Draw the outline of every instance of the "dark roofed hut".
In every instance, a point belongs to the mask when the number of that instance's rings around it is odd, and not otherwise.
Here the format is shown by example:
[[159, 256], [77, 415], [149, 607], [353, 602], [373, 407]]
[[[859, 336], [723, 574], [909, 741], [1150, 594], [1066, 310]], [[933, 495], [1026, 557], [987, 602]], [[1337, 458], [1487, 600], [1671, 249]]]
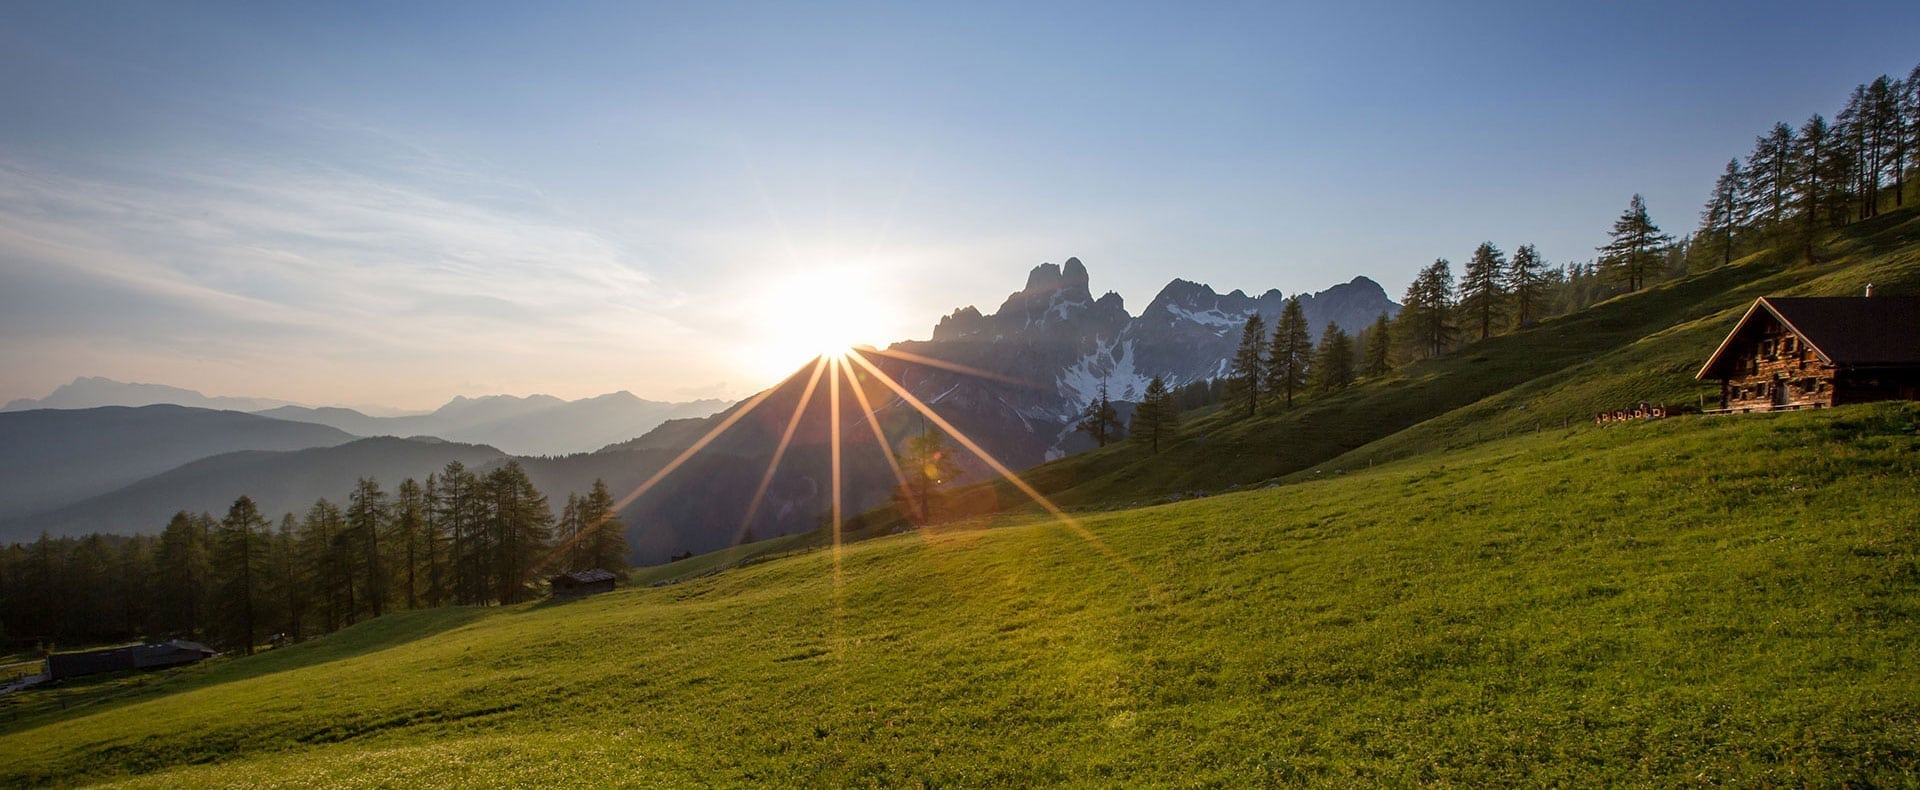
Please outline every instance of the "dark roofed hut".
[[57, 680], [92, 674], [139, 669], [154, 669], [193, 663], [217, 655], [215, 651], [200, 643], [177, 639], [166, 642], [135, 645], [80, 652], [50, 654], [47, 659], [49, 680]]
[[1721, 380], [1721, 410], [1735, 412], [1771, 411], [1826, 407], [1885, 400], [1920, 400], [1920, 297], [1764, 297], [1757, 300], [1695, 377], [1699, 380]]
[[566, 599], [613, 591], [618, 577], [607, 570], [593, 569], [593, 570], [569, 572], [550, 577], [551, 598]]

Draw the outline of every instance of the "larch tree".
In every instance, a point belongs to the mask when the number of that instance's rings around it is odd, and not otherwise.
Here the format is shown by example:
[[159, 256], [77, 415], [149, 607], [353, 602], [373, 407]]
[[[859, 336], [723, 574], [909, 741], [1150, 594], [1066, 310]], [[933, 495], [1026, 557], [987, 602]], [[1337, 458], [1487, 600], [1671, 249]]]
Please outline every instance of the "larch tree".
[[156, 632], [194, 637], [207, 625], [205, 603], [209, 595], [208, 586], [210, 571], [208, 548], [211, 518], [203, 515], [197, 516], [181, 511], [174, 515], [162, 532], [156, 554], [158, 577], [156, 588]]
[[588, 494], [581, 501], [580, 510], [583, 521], [587, 527], [584, 560], [587, 568], [607, 570], [623, 580], [627, 578], [629, 548], [626, 536], [626, 526], [615, 511], [616, 502], [602, 480], [596, 479]]
[[1653, 222], [1640, 195], [1636, 194], [1631, 197], [1629, 206], [1614, 223], [1608, 244], [1597, 249], [1601, 254], [1600, 264], [1615, 280], [1621, 282], [1629, 292], [1636, 291], [1647, 284], [1648, 277], [1664, 262], [1664, 255], [1672, 239]]
[[1791, 200], [1802, 217], [1800, 245], [1802, 252], [1810, 262], [1818, 256], [1817, 244], [1821, 229], [1822, 209], [1831, 209], [1837, 185], [1844, 181], [1844, 167], [1840, 153], [1839, 135], [1820, 114], [1815, 114], [1799, 129], [1791, 179]]
[[1784, 219], [1789, 206], [1789, 194], [1792, 164], [1797, 142], [1792, 128], [1784, 123], [1776, 123], [1767, 135], [1756, 138], [1754, 149], [1747, 158], [1749, 186], [1747, 192], [1748, 206], [1743, 213], [1755, 217], [1761, 226], [1769, 230], [1776, 229]]
[[1303, 307], [1296, 296], [1288, 300], [1276, 322], [1265, 364], [1266, 389], [1269, 397], [1277, 399], [1287, 408], [1292, 408], [1295, 396], [1305, 389], [1313, 358], [1312, 338]]
[[438, 495], [433, 504], [434, 517], [447, 536], [447, 546], [450, 596], [454, 602], [462, 604], [480, 604], [490, 599], [489, 559], [491, 552], [485, 521], [486, 504], [478, 477], [458, 461], [451, 461], [438, 476]]
[[1244, 324], [1240, 343], [1231, 361], [1228, 374], [1231, 387], [1230, 399], [1243, 407], [1245, 417], [1251, 418], [1256, 412], [1261, 392], [1261, 378], [1264, 372], [1263, 349], [1266, 340], [1264, 320], [1257, 311], [1249, 315]]
[[1716, 181], [1709, 201], [1701, 213], [1701, 224], [1697, 236], [1719, 252], [1720, 265], [1730, 264], [1734, 250], [1734, 233], [1744, 224], [1745, 188], [1746, 176], [1738, 157], [1729, 161], [1723, 173]]
[[405, 478], [397, 488], [386, 525], [386, 544], [392, 556], [394, 582], [404, 589], [403, 599], [407, 610], [419, 608], [421, 580], [425, 574], [422, 565], [427, 554], [426, 541], [428, 507], [424, 491], [419, 483], [411, 478]]
[[1522, 244], [1515, 252], [1503, 276], [1513, 309], [1515, 326], [1521, 328], [1530, 326], [1540, 318], [1547, 296], [1546, 265], [1533, 244]]
[[1117, 436], [1120, 423], [1117, 412], [1110, 400], [1107, 384], [1103, 381], [1100, 385], [1096, 396], [1091, 398], [1074, 427], [1077, 432], [1085, 433], [1096, 442], [1098, 447], [1104, 447]]
[[1419, 272], [1407, 289], [1398, 321], [1397, 335], [1409, 344], [1415, 357], [1439, 357], [1451, 346], [1456, 331], [1454, 321], [1455, 306], [1452, 299], [1454, 281], [1447, 258], [1439, 258]]
[[534, 487], [517, 461], [509, 461], [488, 474], [483, 485], [488, 508], [487, 525], [493, 549], [492, 577], [496, 600], [503, 604], [512, 604], [524, 599], [546, 553], [554, 521], [546, 497]]
[[1465, 268], [1459, 284], [1458, 307], [1468, 320], [1478, 327], [1480, 340], [1490, 337], [1495, 326], [1504, 323], [1508, 295], [1505, 288], [1506, 260], [1504, 254], [1489, 241], [1478, 246]]
[[352, 558], [343, 552], [340, 538], [346, 531], [345, 516], [337, 506], [322, 497], [309, 509], [302, 523], [299, 544], [304, 563], [312, 570], [313, 598], [318, 601], [320, 613], [326, 631], [337, 630], [352, 613]]
[[1316, 390], [1323, 393], [1341, 390], [1350, 387], [1355, 377], [1354, 352], [1350, 336], [1334, 322], [1329, 322], [1322, 332], [1320, 342], [1315, 354], [1313, 368], [1313, 383]]
[[423, 491], [424, 509], [424, 533], [422, 545], [426, 555], [423, 560], [426, 577], [425, 601], [429, 607], [439, 607], [451, 600], [451, 574], [448, 542], [440, 507], [439, 478], [438, 474], [429, 474]]
[[263, 602], [261, 587], [267, 555], [266, 532], [270, 526], [250, 497], [240, 496], [217, 526], [214, 541], [213, 567], [218, 576], [214, 603], [220, 643], [252, 655], [258, 634], [259, 607]]
[[283, 516], [278, 530], [273, 536], [269, 550], [269, 560], [271, 587], [269, 593], [274, 601], [275, 621], [274, 628], [291, 639], [298, 640], [303, 636], [303, 617], [308, 607], [307, 597], [310, 572], [303, 560], [299, 545], [300, 522], [291, 512]]
[[353, 573], [361, 582], [360, 602], [367, 607], [371, 616], [376, 617], [383, 615], [388, 594], [386, 564], [381, 549], [381, 536], [388, 518], [388, 498], [376, 481], [370, 478], [360, 478], [351, 492], [346, 517], [351, 542], [358, 548], [358, 566]]
[[1155, 376], [1150, 381], [1141, 401], [1136, 407], [1129, 431], [1130, 435], [1134, 440], [1147, 443], [1153, 453], [1157, 453], [1163, 440], [1170, 440], [1178, 421], [1178, 411], [1171, 394], [1161, 377]]
[[1363, 374], [1369, 377], [1384, 375], [1392, 370], [1392, 335], [1389, 316], [1383, 311], [1367, 331], [1362, 367]]

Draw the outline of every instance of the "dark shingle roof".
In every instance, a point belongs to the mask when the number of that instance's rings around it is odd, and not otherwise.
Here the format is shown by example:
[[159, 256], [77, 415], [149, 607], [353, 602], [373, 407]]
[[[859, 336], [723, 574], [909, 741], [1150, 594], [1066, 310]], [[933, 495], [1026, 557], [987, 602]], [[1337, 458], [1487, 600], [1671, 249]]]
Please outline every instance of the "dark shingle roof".
[[1757, 300], [1695, 378], [1705, 379], [1712, 375], [1729, 347], [1763, 314], [1783, 324], [1809, 344], [1824, 362], [1843, 367], [1897, 367], [1920, 366], [1920, 296], [1878, 296], [1874, 297], [1764, 297]]
[[594, 570], [578, 571], [561, 574], [558, 578], [565, 578], [577, 584], [584, 584], [617, 579], [616, 575], [608, 571], [600, 569], [592, 569]]

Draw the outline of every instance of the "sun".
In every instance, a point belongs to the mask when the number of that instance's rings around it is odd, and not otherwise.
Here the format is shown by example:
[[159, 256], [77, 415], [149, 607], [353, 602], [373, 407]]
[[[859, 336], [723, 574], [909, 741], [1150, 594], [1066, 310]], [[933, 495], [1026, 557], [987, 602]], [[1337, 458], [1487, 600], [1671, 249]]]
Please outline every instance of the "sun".
[[890, 332], [897, 300], [888, 297], [871, 277], [864, 276], [857, 270], [822, 267], [773, 276], [760, 283], [753, 301], [752, 328], [756, 343], [750, 354], [750, 363], [764, 375], [783, 376], [819, 357], [844, 358], [850, 349], [867, 345], [884, 345]]

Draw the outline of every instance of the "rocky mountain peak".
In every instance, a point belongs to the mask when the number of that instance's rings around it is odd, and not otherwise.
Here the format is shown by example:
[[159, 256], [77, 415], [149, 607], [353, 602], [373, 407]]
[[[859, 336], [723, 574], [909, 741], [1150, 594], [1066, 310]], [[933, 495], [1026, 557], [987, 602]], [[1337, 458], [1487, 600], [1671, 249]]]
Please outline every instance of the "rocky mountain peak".
[[1025, 286], [1021, 292], [1029, 294], [1045, 291], [1049, 291], [1059, 287], [1062, 277], [1060, 266], [1050, 262], [1046, 262], [1034, 267], [1030, 272]]

